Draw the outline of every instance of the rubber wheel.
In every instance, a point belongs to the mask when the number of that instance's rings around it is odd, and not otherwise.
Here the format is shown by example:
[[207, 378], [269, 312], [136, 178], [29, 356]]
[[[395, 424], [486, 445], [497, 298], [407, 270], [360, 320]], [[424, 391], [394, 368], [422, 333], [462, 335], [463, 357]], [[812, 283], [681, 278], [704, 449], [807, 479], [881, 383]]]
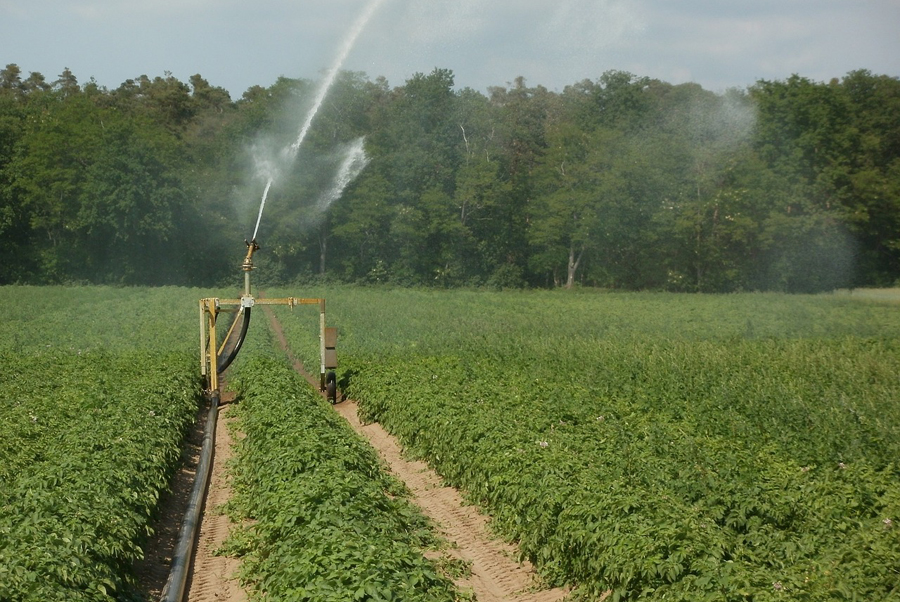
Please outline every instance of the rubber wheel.
[[332, 404], [336, 403], [336, 378], [335, 373], [331, 372], [326, 375], [326, 397], [330, 400]]

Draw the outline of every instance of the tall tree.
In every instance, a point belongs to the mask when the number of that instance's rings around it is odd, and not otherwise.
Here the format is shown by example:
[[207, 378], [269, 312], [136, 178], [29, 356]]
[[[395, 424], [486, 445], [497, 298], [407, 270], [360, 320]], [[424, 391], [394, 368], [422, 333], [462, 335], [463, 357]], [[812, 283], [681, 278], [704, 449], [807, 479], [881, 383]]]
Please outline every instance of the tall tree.
[[497, 113], [497, 138], [503, 150], [499, 157], [500, 164], [498, 173], [501, 179], [503, 195], [489, 216], [495, 225], [485, 240], [493, 270], [490, 281], [499, 286], [524, 286], [528, 261], [528, 205], [534, 194], [534, 173], [547, 146], [545, 138], [546, 123], [555, 95], [542, 86], [529, 88], [523, 77], [518, 77], [510, 88], [494, 87], [489, 89], [491, 102]]

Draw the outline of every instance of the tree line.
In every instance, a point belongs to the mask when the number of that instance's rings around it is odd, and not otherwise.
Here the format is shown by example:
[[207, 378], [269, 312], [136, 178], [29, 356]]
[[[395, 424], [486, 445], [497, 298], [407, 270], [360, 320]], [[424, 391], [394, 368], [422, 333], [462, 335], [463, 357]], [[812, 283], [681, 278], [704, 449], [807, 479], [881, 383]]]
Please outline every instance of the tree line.
[[[519, 80], [481, 92], [455, 88], [452, 70], [438, 68], [395, 87], [359, 72], [342, 72], [329, 92], [295, 161], [274, 180], [260, 224], [260, 277], [271, 284], [320, 280], [419, 286], [572, 287], [718, 292], [749, 290], [816, 292], [842, 287], [894, 285], [900, 277], [900, 78], [859, 70], [824, 83], [797, 76], [716, 94], [692, 83], [676, 85], [616, 70], [557, 92]], [[114, 90], [79, 81], [68, 69], [52, 82], [12, 64], [0, 71], [0, 235], [5, 242], [0, 283], [85, 283], [215, 285], [236, 282], [245, 239], [252, 233], [265, 182], [257, 175], [264, 160], [291, 144], [316, 91], [313, 80], [280, 78], [271, 87], [251, 86], [238, 101], [197, 74], [184, 83], [170, 75], [130, 79]], [[368, 163], [335, 200], [324, 202], [351, 142], [363, 137]]]

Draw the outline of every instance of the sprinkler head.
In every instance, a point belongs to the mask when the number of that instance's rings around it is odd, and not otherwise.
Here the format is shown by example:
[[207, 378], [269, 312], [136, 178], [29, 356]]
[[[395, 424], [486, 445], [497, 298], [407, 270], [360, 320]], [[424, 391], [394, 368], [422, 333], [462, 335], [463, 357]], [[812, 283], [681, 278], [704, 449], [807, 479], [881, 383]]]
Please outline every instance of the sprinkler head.
[[249, 271], [253, 269], [252, 261], [252, 257], [254, 252], [260, 249], [260, 247], [255, 239], [248, 242], [245, 238], [245, 243], [248, 248], [247, 254], [242, 264], [242, 269], [245, 271]]

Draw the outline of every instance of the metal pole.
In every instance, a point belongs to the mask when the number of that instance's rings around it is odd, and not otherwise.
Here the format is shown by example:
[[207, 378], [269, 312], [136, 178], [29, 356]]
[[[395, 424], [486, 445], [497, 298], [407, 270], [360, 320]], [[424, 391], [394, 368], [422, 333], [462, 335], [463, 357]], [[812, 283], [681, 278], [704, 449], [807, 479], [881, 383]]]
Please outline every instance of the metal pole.
[[201, 376], [206, 377], [207, 373], [206, 346], [206, 323], [204, 305], [205, 307], [205, 300], [201, 299], [199, 303], [200, 333], [200, 352], [201, 372]]
[[209, 322], [209, 340], [208, 347], [210, 371], [209, 377], [210, 391], [218, 393], [218, 368], [216, 344], [216, 314], [215, 299], [210, 299], [207, 310], [209, 315], [208, 324]]
[[260, 248], [255, 239], [249, 242], [246, 242], [248, 249], [247, 254], [242, 264], [242, 269], [244, 272], [245, 277], [244, 296], [248, 297], [251, 296], [250, 273], [253, 269], [252, 258], [254, 252]]
[[325, 390], [325, 372], [326, 374], [325, 364], [325, 299], [319, 299], [320, 315], [320, 390]]

